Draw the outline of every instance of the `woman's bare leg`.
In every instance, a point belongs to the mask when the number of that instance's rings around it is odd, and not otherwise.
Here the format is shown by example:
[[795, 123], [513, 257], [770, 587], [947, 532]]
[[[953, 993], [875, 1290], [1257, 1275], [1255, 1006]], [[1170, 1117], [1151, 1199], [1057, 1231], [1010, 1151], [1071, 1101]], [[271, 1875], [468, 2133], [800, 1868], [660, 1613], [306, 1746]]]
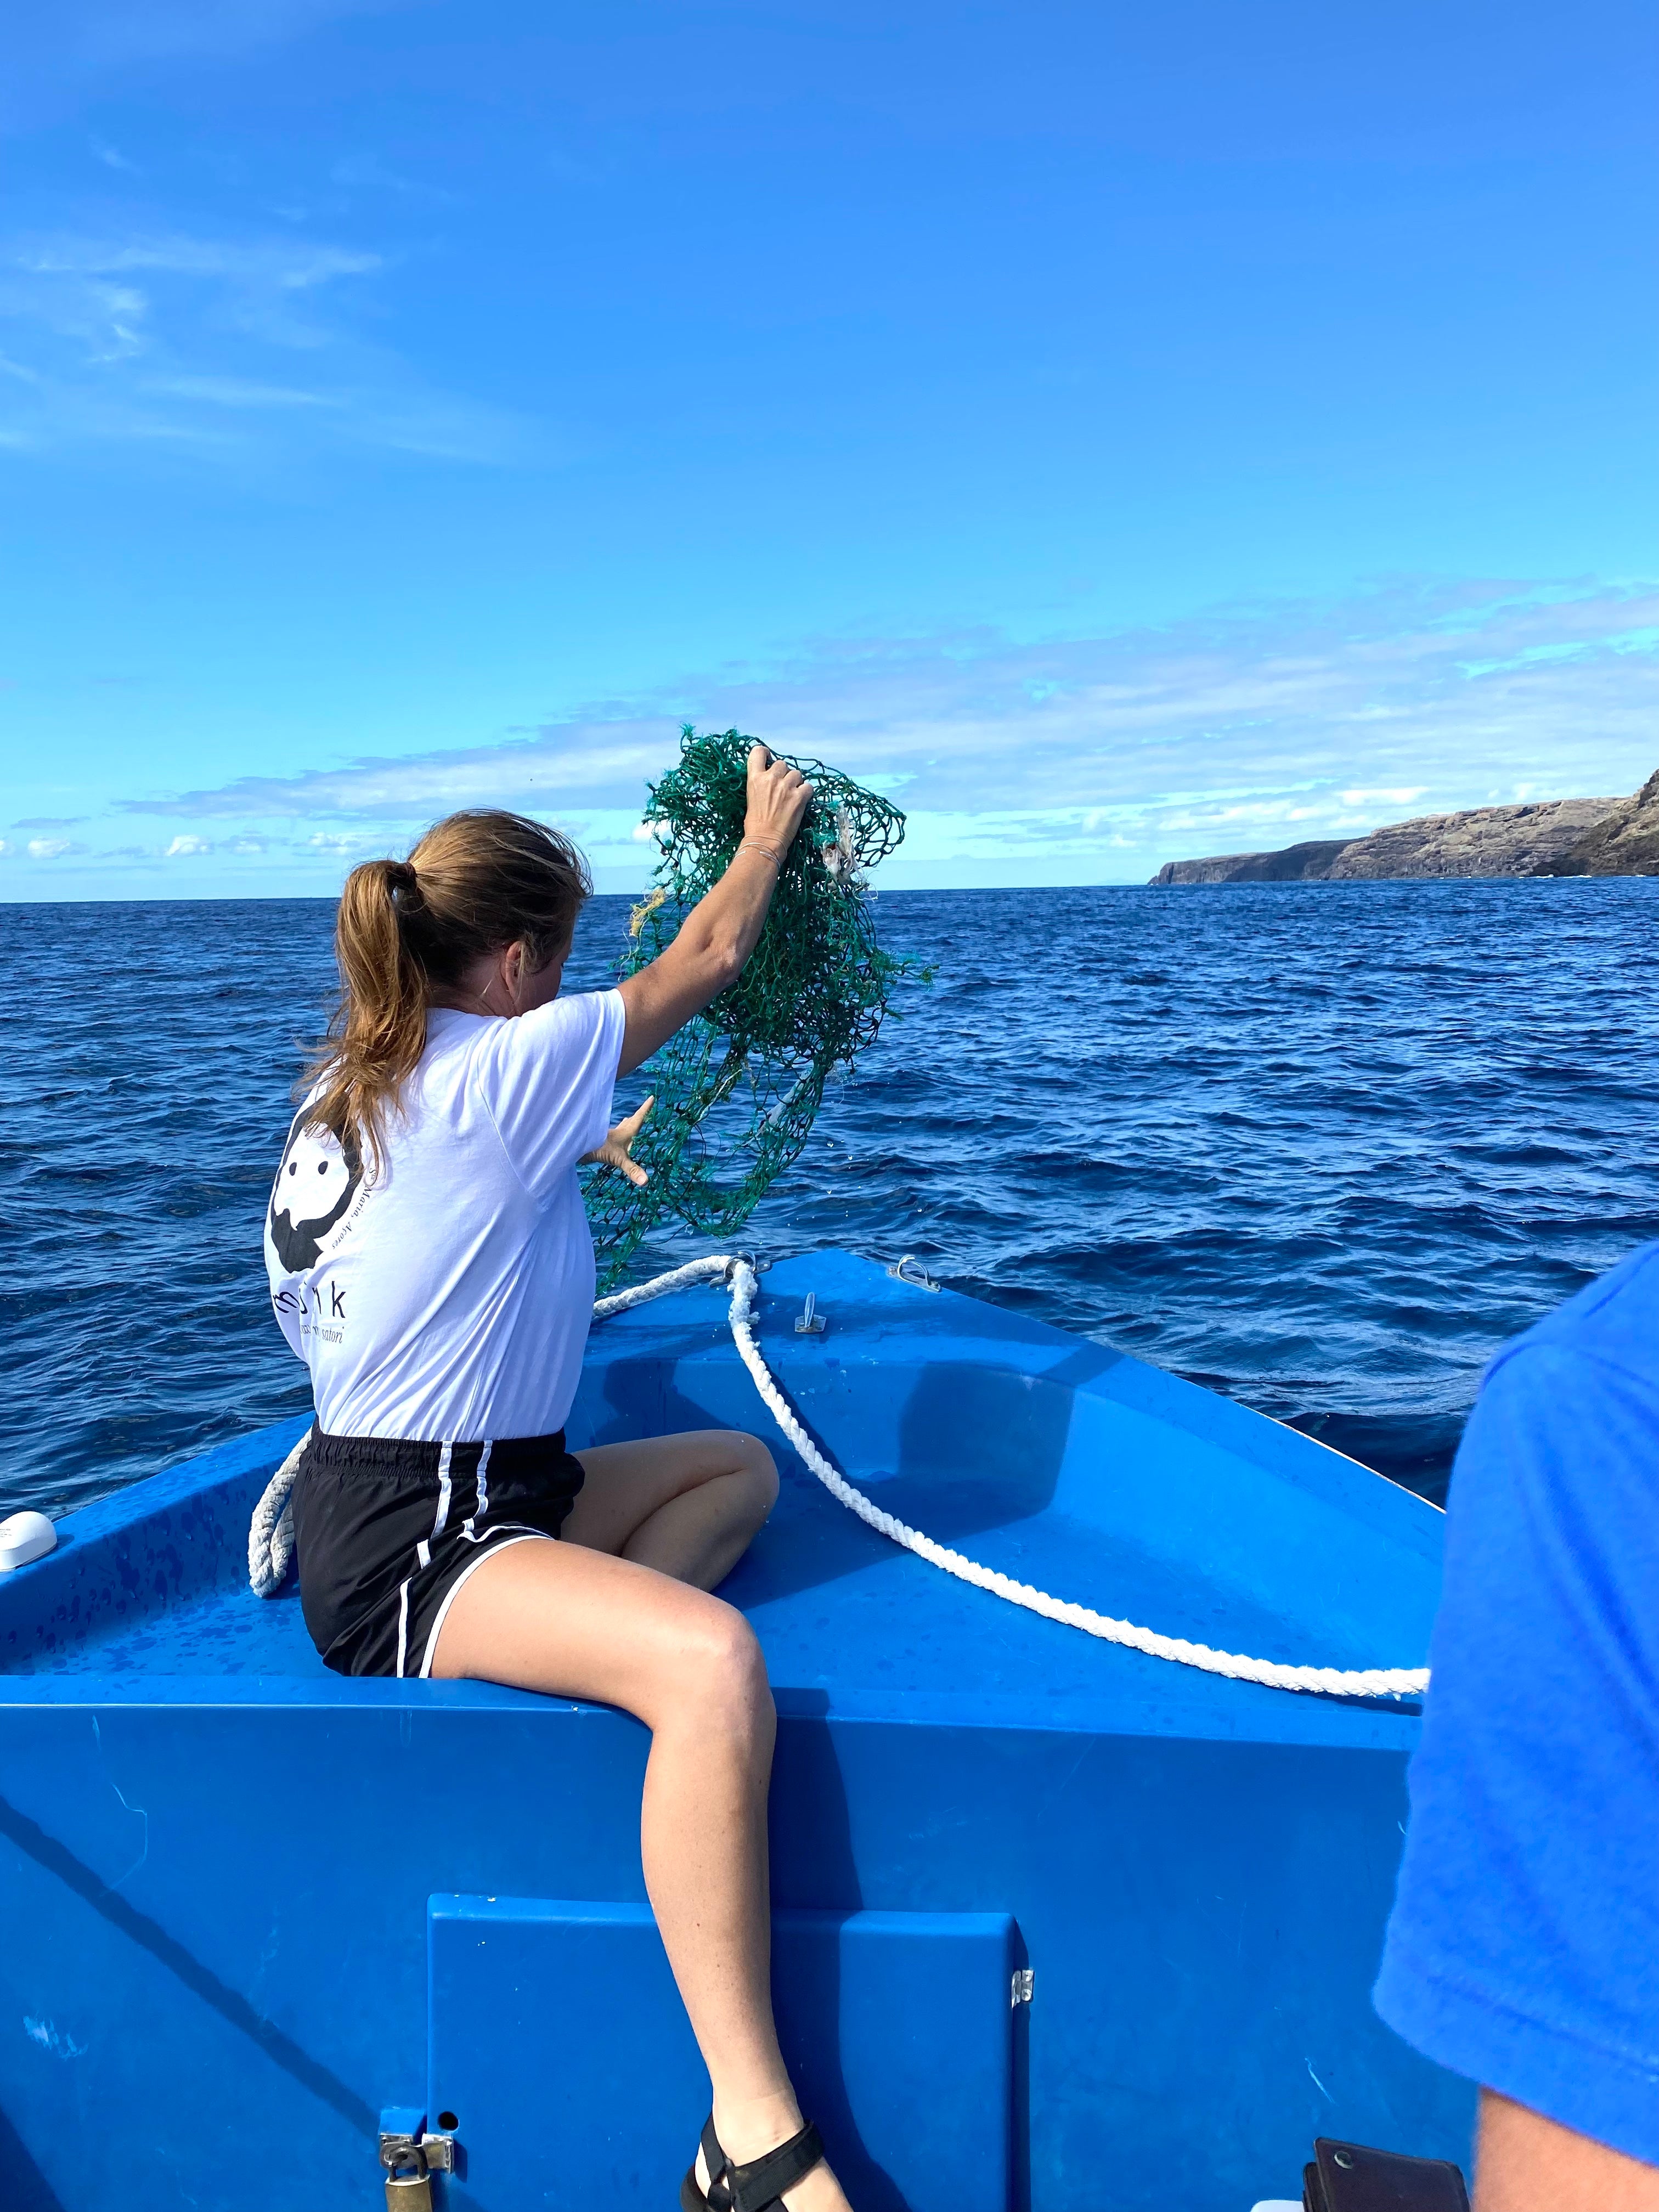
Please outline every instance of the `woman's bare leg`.
[[[716, 1598], [635, 1561], [580, 1543], [537, 1541], [509, 1546], [484, 1561], [458, 1591], [441, 1630], [432, 1672], [439, 1677], [468, 1676], [616, 1705], [640, 1717], [653, 1731], [641, 1810], [641, 1852], [647, 1887], [672, 1966], [713, 2084], [716, 2133], [732, 2160], [745, 2164], [797, 2131], [802, 2118], [778, 2049], [771, 2008], [766, 1808], [775, 1721], [760, 1648], [742, 1614]], [[847, 2212], [846, 2199], [826, 2165], [787, 2194], [790, 2212]], [[635, 1526], [641, 1530], [672, 1502], [664, 1501]]]
[[564, 1527], [563, 1540], [634, 1561], [704, 1589], [714, 1589], [731, 1570], [770, 1511], [777, 1493], [777, 1472], [771, 1454], [759, 1440], [742, 1431], [714, 1430], [589, 1448], [578, 1453], [586, 1479]]

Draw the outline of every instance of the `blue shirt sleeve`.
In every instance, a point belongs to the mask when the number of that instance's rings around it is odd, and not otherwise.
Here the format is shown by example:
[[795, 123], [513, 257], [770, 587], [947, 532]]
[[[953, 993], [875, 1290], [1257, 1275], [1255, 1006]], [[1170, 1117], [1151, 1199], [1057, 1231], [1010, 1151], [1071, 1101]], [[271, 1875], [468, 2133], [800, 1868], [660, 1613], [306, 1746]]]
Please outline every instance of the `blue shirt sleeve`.
[[1597, 1334], [1594, 1308], [1583, 1328], [1538, 1331], [1499, 1359], [1472, 1415], [1452, 1480], [1443, 1604], [1434, 1632], [1424, 1732], [1410, 1773], [1412, 1819], [1375, 2002], [1385, 2021], [1430, 2057], [1631, 2157], [1659, 2165], [1659, 1297], [1645, 1289], [1659, 1267], [1630, 1277], [1615, 1325]]

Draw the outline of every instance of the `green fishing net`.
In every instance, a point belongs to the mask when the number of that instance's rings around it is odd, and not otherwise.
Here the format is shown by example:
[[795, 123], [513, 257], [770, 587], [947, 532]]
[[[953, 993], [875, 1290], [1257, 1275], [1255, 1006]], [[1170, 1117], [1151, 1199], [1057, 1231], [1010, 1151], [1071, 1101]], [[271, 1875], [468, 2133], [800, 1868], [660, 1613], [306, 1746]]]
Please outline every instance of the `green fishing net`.
[[[651, 1178], [641, 1189], [609, 1167], [585, 1170], [585, 1196], [605, 1290], [615, 1285], [642, 1238], [657, 1225], [677, 1223], [714, 1237], [725, 1237], [745, 1221], [768, 1188], [803, 1150], [831, 1073], [848, 1071], [876, 1036], [894, 986], [917, 966], [884, 953], [877, 942], [865, 873], [902, 842], [904, 816], [887, 801], [813, 760], [794, 761], [816, 787], [800, 830], [785, 859], [764, 930], [737, 981], [662, 1047], [641, 1072], [655, 1104], [632, 1149]], [[623, 976], [643, 968], [672, 942], [685, 915], [717, 881], [735, 854], [744, 830], [750, 738], [734, 730], [699, 736], [684, 727], [679, 763], [648, 790], [646, 819], [660, 848], [651, 890], [633, 912]]]

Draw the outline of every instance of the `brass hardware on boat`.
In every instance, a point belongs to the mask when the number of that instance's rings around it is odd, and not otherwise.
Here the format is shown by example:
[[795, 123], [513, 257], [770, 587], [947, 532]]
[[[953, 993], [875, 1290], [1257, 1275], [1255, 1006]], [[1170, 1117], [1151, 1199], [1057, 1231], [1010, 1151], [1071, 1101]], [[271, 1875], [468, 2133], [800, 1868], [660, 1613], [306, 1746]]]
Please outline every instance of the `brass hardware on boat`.
[[795, 1334], [811, 1335], [823, 1333], [826, 1324], [824, 1316], [817, 1310], [814, 1293], [807, 1291], [804, 1310], [795, 1324]]
[[419, 2136], [382, 2132], [379, 2139], [380, 2162], [386, 2171], [385, 2185], [387, 2212], [432, 2212], [433, 2202], [429, 2174], [434, 2171], [454, 2171], [454, 2138], [444, 2134], [427, 2134], [423, 2130]]

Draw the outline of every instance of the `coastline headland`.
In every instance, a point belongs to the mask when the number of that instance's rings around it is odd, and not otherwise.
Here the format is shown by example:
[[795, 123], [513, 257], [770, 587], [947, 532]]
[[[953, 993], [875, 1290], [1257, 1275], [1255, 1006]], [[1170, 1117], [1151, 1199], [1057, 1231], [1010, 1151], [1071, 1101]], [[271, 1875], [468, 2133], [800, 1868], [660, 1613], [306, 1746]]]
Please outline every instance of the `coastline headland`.
[[1228, 854], [1166, 863], [1150, 880], [1154, 884], [1176, 884], [1407, 878], [1659, 874], [1659, 771], [1629, 798], [1586, 798], [1494, 806], [1415, 818], [1349, 840], [1309, 841], [1273, 852]]

